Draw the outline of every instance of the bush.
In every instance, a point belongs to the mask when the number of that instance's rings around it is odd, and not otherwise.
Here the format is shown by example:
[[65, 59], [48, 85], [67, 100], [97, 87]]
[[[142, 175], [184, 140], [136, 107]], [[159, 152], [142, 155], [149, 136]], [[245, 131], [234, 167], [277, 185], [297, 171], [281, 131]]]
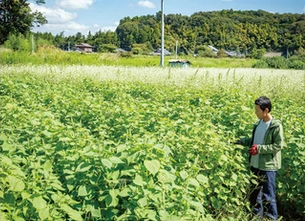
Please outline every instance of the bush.
[[270, 68], [281, 69], [288, 69], [289, 67], [289, 60], [283, 57], [273, 57], [271, 58], [267, 58], [264, 60], [268, 63], [268, 67]]
[[268, 68], [268, 63], [267, 62], [263, 60], [260, 60], [254, 64], [253, 67], [254, 68]]
[[266, 52], [266, 49], [262, 48], [263, 49], [258, 49], [254, 48], [251, 53], [250, 56], [252, 58], [257, 59], [261, 59]]
[[305, 62], [303, 62], [299, 60], [293, 60], [295, 61], [291, 61], [289, 67], [289, 68], [301, 70], [305, 70]]
[[99, 47], [98, 51], [99, 49], [99, 52], [105, 52], [103, 53], [111, 52], [111, 53], [115, 52], [116, 48], [116, 46], [112, 44], [103, 44]]
[[211, 49], [206, 46], [198, 46], [196, 50], [197, 55], [200, 57], [215, 57], [215, 53], [211, 50], [213, 49]]
[[132, 49], [132, 53], [138, 55], [143, 54], [147, 54], [152, 50], [151, 48], [151, 44], [150, 46], [147, 42], [146, 44], [133, 44]]
[[120, 55], [120, 57], [128, 58], [132, 57], [132, 53], [128, 52], [122, 52], [118, 55]]
[[132, 53], [136, 55], [142, 54], [143, 52], [144, 51], [140, 48], [136, 47], [137, 48], [132, 48]]
[[220, 49], [217, 53], [217, 57], [221, 58], [229, 56], [225, 53], [225, 50], [224, 49]]
[[4, 43], [5, 47], [9, 48], [15, 51], [30, 51], [31, 49], [31, 44], [29, 39], [25, 38], [25, 36], [21, 34], [20, 34], [17, 36], [13, 34], [11, 35], [9, 35], [8, 40]]

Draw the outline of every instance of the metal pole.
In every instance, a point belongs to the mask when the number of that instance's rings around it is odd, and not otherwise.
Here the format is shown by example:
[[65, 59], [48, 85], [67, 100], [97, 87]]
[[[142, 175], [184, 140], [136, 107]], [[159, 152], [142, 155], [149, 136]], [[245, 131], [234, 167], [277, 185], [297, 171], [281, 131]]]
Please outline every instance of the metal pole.
[[32, 33], [32, 40], [31, 38], [32, 42], [32, 53], [34, 53], [34, 37]]
[[162, 26], [161, 35], [161, 62], [160, 62], [162, 67], [164, 67], [164, 0], [161, 0], [161, 10], [162, 16], [161, 21], [162, 25], [160, 26]]
[[175, 58], [177, 59], [177, 55], [178, 47], [178, 40], [176, 40], [176, 54]]

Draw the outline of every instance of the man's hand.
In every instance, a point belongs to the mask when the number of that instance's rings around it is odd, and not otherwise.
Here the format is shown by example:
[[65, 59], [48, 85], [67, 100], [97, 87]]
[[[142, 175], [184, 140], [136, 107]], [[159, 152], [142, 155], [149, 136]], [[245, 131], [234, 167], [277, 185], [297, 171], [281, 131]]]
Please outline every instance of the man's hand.
[[254, 144], [254, 146], [253, 144], [249, 150], [249, 152], [251, 155], [255, 155], [258, 154], [258, 148], [256, 144]]

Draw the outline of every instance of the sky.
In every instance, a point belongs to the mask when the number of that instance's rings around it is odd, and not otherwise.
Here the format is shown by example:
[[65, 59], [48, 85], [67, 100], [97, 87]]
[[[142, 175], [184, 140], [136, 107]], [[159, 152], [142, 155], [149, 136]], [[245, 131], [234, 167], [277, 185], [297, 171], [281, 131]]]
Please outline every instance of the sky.
[[[38, 11], [42, 12], [48, 21], [48, 24], [38, 27], [33, 28], [32, 31], [37, 32], [51, 32], [54, 36], [63, 32], [65, 36], [74, 35], [79, 32], [86, 36], [90, 30], [92, 35], [98, 31], [114, 31], [118, 25], [120, 20], [126, 17], [131, 17], [146, 15], [154, 15], [161, 10], [161, 0], [45, 0], [46, 4], [41, 5], [37, 5], [34, 0], [29, 0], [32, 11]], [[292, 13], [305, 14], [305, 0], [164, 0], [164, 14], [179, 14], [189, 16], [196, 12], [203, 11], [216, 11], [225, 9], [242, 10], [262, 10], [274, 13]]]

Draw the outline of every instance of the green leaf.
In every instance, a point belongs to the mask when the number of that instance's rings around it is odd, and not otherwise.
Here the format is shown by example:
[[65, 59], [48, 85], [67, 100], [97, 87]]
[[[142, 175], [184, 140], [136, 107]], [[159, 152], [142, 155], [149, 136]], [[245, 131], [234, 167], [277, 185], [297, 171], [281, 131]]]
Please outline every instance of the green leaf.
[[23, 199], [25, 199], [23, 200], [30, 198], [31, 194], [27, 193], [29, 192], [24, 191], [23, 190], [21, 194], [22, 198]]
[[237, 181], [237, 177], [238, 178], [236, 174], [234, 172], [232, 175], [232, 179], [235, 181]]
[[140, 207], [145, 207], [147, 204], [147, 198], [145, 197], [140, 199], [137, 201], [137, 202]]
[[39, 197], [35, 197], [32, 201], [33, 205], [37, 210], [42, 209], [43, 209], [47, 208], [47, 204], [46, 201], [41, 197], [43, 196], [37, 196]]
[[189, 181], [189, 185], [192, 185], [196, 187], [199, 187], [200, 185], [196, 179], [192, 178], [190, 178]]
[[83, 162], [79, 164], [75, 171], [76, 172], [86, 172], [90, 170], [92, 166], [92, 165], [85, 164], [84, 162]]
[[196, 176], [196, 179], [201, 183], [205, 184], [209, 182], [209, 181], [208, 177], [205, 176], [201, 174], [200, 174]]
[[157, 215], [155, 210], [153, 210], [149, 209], [151, 210], [146, 210], [147, 214], [147, 217], [150, 219], [148, 220], [156, 221], [160, 219], [156, 219], [156, 215]]
[[72, 139], [68, 137], [62, 137], [58, 139], [60, 140], [58, 141], [67, 142], [72, 141]]
[[189, 203], [193, 206], [198, 210], [203, 213], [204, 211], [204, 207], [203, 209], [202, 203], [191, 200], [189, 200]]
[[124, 151], [129, 148], [124, 144], [120, 144], [122, 145], [117, 146], [117, 152], [119, 153]]
[[66, 212], [69, 216], [70, 218], [76, 221], [83, 221], [83, 219], [80, 212], [77, 211], [71, 208], [69, 205], [65, 204], [61, 204], [61, 206], [60, 206], [62, 210]]
[[136, 176], [134, 180], [133, 179], [133, 183], [134, 183], [139, 186], [143, 186], [144, 182], [142, 177], [140, 175], [136, 174]]
[[45, 220], [49, 218], [50, 214], [49, 213], [49, 208], [48, 207], [46, 208], [40, 209], [38, 210], [39, 216], [41, 220]]
[[8, 142], [4, 142], [1, 146], [3, 151], [9, 151], [13, 149], [13, 145], [11, 144], [6, 143]]
[[160, 172], [158, 174], [158, 180], [163, 183], [175, 184], [174, 183], [176, 179], [176, 176], [165, 170], [160, 170]]
[[83, 185], [79, 187], [78, 192], [78, 196], [87, 196], [88, 194], [86, 186]]
[[103, 159], [101, 160], [103, 165], [110, 169], [112, 166], [112, 162], [110, 160], [106, 159]]
[[127, 187], [122, 190], [121, 191], [119, 194], [119, 196], [124, 197], [130, 196], [131, 195], [131, 191], [130, 188]]
[[13, 164], [11, 159], [7, 157], [2, 154], [1, 155], [1, 164], [5, 164], [4, 163], [7, 165], [12, 165]]
[[113, 156], [111, 158], [110, 156], [110, 161], [115, 164], [124, 164], [124, 163], [120, 158]]
[[10, 190], [19, 192], [24, 190], [25, 186], [24, 182], [20, 179], [14, 176], [8, 176], [7, 178], [10, 186]]
[[106, 205], [109, 207], [116, 207], [118, 205], [119, 201], [119, 199], [117, 197], [119, 193], [119, 190], [115, 189], [111, 189], [109, 192], [109, 194], [105, 199]]
[[154, 175], [159, 171], [160, 167], [160, 162], [157, 160], [145, 160], [144, 163], [145, 166], [148, 171], [153, 175]]
[[[14, 216], [12, 217], [14, 221], [25, 221], [23, 218], [16, 215], [12, 215]], [[2, 218], [2, 213], [1, 216]], [[4, 218], [4, 220], [5, 220], [5, 219]]]
[[51, 133], [49, 131], [45, 130], [41, 133], [47, 137], [51, 137]]
[[188, 177], [188, 173], [184, 170], [183, 171], [179, 171], [181, 172], [179, 173], [182, 179], [184, 180]]

